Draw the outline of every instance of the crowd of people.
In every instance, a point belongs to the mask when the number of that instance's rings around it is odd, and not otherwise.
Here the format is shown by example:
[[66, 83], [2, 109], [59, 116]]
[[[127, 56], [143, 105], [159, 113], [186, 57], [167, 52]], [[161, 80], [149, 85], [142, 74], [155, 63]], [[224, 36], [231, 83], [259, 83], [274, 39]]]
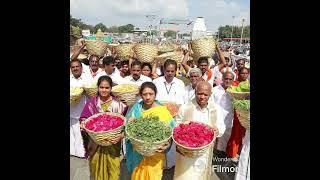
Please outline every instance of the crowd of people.
[[[213, 170], [212, 166], [216, 163], [216, 157], [230, 159], [231, 164], [238, 169], [232, 178], [239, 180], [250, 179], [250, 132], [242, 127], [232, 106], [232, 100], [226, 89], [231, 86], [236, 86], [241, 82], [250, 80], [250, 70], [247, 64], [247, 60], [242, 58], [236, 59], [232, 58], [232, 52], [219, 47], [218, 42], [215, 46], [216, 52], [214, 57], [200, 57], [197, 61], [191, 60], [192, 51], [190, 47], [183, 48], [183, 59], [180, 65], [175, 60], [167, 59], [162, 63], [156, 62], [151, 64], [140, 62], [138, 58], [133, 55], [127, 59], [120, 59], [113, 48], [102, 58], [95, 55], [89, 55], [89, 58], [79, 58], [86, 46], [84, 42], [80, 48], [74, 51], [70, 58], [70, 87], [82, 87], [89, 83], [97, 83], [98, 89], [96, 96], [90, 97], [84, 94], [79, 103], [70, 106], [70, 156], [87, 159], [89, 163], [91, 177], [96, 180], [114, 180], [124, 177], [135, 180], [152, 180], [161, 179], [165, 173], [174, 172], [169, 175], [170, 179], [184, 180], [189, 178], [200, 179], [223, 179], [223, 173]], [[92, 140], [81, 126], [81, 122], [90, 116], [102, 112], [112, 112], [121, 114], [126, 117], [126, 123], [135, 118], [143, 117], [151, 113], [158, 115], [159, 119], [172, 127], [184, 121], [198, 121], [215, 127], [218, 133], [216, 141], [208, 151], [203, 156], [196, 158], [186, 157], [176, 150], [176, 144], [171, 140], [157, 150], [156, 155], [145, 157], [138, 153], [133, 147], [130, 140], [126, 139], [124, 133], [111, 140], [112, 146], [99, 146]], [[128, 105], [112, 95], [112, 87], [119, 84], [135, 84], [139, 86], [139, 99], [132, 105]], [[175, 118], [171, 115], [162, 102], [173, 102], [180, 108]], [[121, 163], [125, 164], [125, 170], [121, 169]]]

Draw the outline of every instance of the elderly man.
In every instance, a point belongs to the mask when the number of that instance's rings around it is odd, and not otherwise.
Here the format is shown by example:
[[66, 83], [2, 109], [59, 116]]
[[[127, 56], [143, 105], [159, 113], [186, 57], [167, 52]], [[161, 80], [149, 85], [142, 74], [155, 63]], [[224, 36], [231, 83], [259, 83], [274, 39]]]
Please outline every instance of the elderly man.
[[226, 129], [224, 133], [221, 137], [217, 139], [217, 150], [223, 152], [225, 152], [228, 141], [230, 137], [233, 123], [233, 115], [232, 100], [228, 93], [227, 94], [226, 89], [232, 85], [234, 77], [234, 74], [230, 72], [227, 72], [222, 75], [223, 83], [214, 87], [213, 90], [213, 99], [212, 97], [213, 102], [219, 106], [224, 110], [225, 114], [223, 114], [223, 118]]
[[185, 104], [191, 101], [195, 96], [195, 89], [198, 82], [203, 81], [202, 77], [201, 79], [202, 74], [201, 70], [198, 68], [194, 68], [190, 69], [188, 76], [190, 80], [190, 84], [189, 85], [185, 87], [186, 94], [185, 95]]
[[[196, 121], [204, 123], [217, 128], [218, 132], [217, 137], [220, 137], [224, 132], [225, 128], [223, 122], [220, 120], [221, 116], [221, 110], [219, 106], [215, 106], [211, 101], [209, 101], [211, 94], [212, 87], [210, 83], [204, 81], [197, 83], [196, 90], [196, 94], [194, 99], [190, 102], [181, 106], [178, 113], [176, 120], [177, 120], [177, 125], [185, 121]], [[191, 158], [184, 156], [180, 151], [176, 155], [176, 164], [174, 176], [174, 179], [179, 180], [183, 180], [188, 179], [191, 177], [195, 177], [198, 179], [219, 179], [211, 169], [212, 159], [213, 153], [212, 155], [214, 145], [212, 145], [210, 149], [203, 155], [197, 158]]]
[[95, 55], [91, 55], [89, 59], [89, 69], [93, 79], [98, 73], [99, 73], [103, 71], [103, 69], [99, 68], [99, 57]]
[[[84, 106], [86, 102], [86, 96], [83, 95], [79, 103], [75, 105], [70, 106], [70, 155], [76, 156], [79, 157], [83, 157], [85, 156], [84, 151], [83, 141], [80, 130], [80, 123], [79, 121], [80, 115]], [[86, 76], [82, 71], [82, 65], [80, 61], [76, 59], [71, 61], [70, 62], [70, 68], [72, 73], [70, 76], [70, 87], [83, 87], [86, 82], [90, 81], [90, 77]]]
[[[203, 79], [208, 82], [213, 86], [215, 83], [215, 79], [217, 75], [218, 74], [214, 72], [214, 69], [210, 69], [209, 66], [209, 58], [207, 57], [200, 57], [197, 61], [197, 67], [201, 70]], [[219, 63], [215, 68], [219, 70], [223, 69], [227, 63], [223, 54], [218, 46], [218, 44], [216, 44], [215, 48], [219, 57]], [[190, 68], [190, 67], [187, 63], [187, 61], [189, 58], [190, 51], [184, 51], [184, 57], [182, 63], [181, 63], [184, 68], [187, 71], [185, 72], [189, 72]]]

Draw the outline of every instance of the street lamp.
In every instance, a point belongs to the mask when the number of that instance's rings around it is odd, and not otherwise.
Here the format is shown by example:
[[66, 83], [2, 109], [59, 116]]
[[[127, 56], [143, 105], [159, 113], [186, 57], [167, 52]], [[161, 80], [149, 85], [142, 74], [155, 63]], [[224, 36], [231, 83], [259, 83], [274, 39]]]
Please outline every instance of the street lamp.
[[235, 16], [232, 16], [233, 20], [232, 23], [231, 27], [232, 26], [231, 39], [231, 47], [233, 44], [232, 38], [233, 34], [233, 25]]
[[242, 28], [240, 41], [240, 45], [242, 45], [242, 41], [243, 33], [243, 27], [245, 19], [242, 19]]

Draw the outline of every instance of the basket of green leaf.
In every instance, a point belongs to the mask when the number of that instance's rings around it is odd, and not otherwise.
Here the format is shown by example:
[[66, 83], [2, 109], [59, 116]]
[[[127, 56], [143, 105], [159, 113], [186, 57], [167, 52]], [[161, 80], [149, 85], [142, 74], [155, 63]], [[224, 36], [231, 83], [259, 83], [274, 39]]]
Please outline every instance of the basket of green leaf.
[[134, 149], [139, 153], [144, 156], [151, 156], [155, 154], [157, 149], [167, 143], [172, 136], [172, 128], [164, 123], [165, 122], [160, 121], [158, 116], [146, 116], [148, 117], [143, 117], [135, 119], [129, 122], [125, 127], [126, 138], [130, 140], [132, 144]]
[[233, 103], [233, 107], [234, 107], [238, 118], [241, 125], [248, 130], [249, 128], [250, 130], [250, 100], [234, 100]]
[[227, 91], [231, 97], [235, 100], [239, 100], [248, 99], [250, 98], [250, 85], [249, 81], [242, 81], [244, 82], [240, 82], [238, 86], [232, 86], [227, 89]]

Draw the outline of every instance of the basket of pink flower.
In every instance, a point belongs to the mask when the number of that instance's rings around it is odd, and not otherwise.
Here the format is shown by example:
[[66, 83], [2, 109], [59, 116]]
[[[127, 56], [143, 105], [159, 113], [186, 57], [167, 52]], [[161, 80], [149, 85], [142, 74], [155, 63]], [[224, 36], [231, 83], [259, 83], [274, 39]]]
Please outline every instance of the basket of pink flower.
[[125, 119], [126, 118], [121, 115], [116, 113], [107, 112], [105, 113], [99, 113], [92, 116], [85, 120], [82, 124], [83, 127], [96, 144], [98, 144], [102, 146], [108, 146], [112, 144], [109, 140], [120, 135], [124, 129], [124, 125]]
[[218, 133], [217, 128], [210, 127], [209, 125], [203, 123], [192, 121], [191, 122], [187, 122], [179, 124], [178, 126], [174, 128], [173, 133], [173, 141], [176, 143], [178, 152], [187, 157], [196, 158], [194, 157], [199, 157], [204, 154], [208, 151], [215, 140]]

